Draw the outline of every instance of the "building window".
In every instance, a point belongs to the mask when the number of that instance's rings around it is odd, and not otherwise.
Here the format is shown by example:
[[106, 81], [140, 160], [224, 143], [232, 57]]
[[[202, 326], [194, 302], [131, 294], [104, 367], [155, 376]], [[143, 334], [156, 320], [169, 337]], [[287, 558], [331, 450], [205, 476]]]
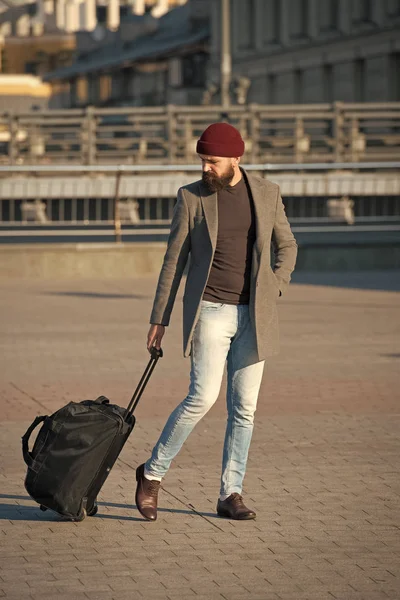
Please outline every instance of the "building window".
[[55, 54], [49, 54], [48, 57], [48, 70], [51, 71], [55, 70], [56, 69], [58, 65], [57, 60], [57, 55]]
[[352, 0], [351, 13], [352, 22], [355, 24], [363, 24], [368, 23], [372, 21], [372, 4], [371, 0]]
[[400, 101], [400, 53], [394, 53], [389, 56], [389, 74], [390, 72], [389, 81], [389, 99], [392, 101]]
[[319, 31], [322, 33], [327, 33], [337, 31], [338, 27], [339, 7], [339, 3], [335, 0], [319, 0], [318, 5], [318, 17]]
[[60, 50], [57, 55], [56, 62], [56, 67], [60, 67], [67, 66], [71, 64], [72, 64], [73, 56], [73, 52], [70, 50], [63, 49], [65, 50]]
[[363, 102], [365, 99], [365, 59], [358, 59], [354, 61], [354, 97], [356, 102]]
[[331, 64], [325, 64], [323, 68], [323, 94], [324, 102], [331, 102], [334, 100], [333, 95], [333, 69]]
[[72, 108], [77, 106], [77, 84], [76, 79], [72, 79], [70, 83], [70, 105]]
[[119, 100], [121, 96], [122, 84], [122, 71], [118, 70], [107, 76], [102, 75], [100, 86], [101, 94], [101, 100], [106, 103], [110, 99], [114, 101]]
[[354, 102], [354, 65], [352, 61], [347, 61], [349, 62], [337, 63], [333, 66], [333, 101]]
[[36, 75], [37, 73], [38, 66], [36, 62], [33, 61], [25, 63], [25, 73], [28, 74]]
[[35, 57], [34, 57], [37, 65], [36, 74], [40, 75], [47, 72], [51, 69], [50, 56], [49, 54], [41, 50], [36, 53]]
[[278, 44], [280, 36], [281, 12], [281, 7], [280, 0], [270, 0], [267, 2], [263, 2], [263, 12], [262, 17], [264, 25], [264, 45]]
[[120, 16], [120, 20], [124, 20], [131, 15], [131, 7], [126, 5], [123, 5], [119, 7]]
[[184, 56], [182, 60], [182, 78], [183, 86], [188, 87], [204, 87], [206, 83], [206, 77], [207, 55], [201, 52], [200, 53]]
[[234, 35], [238, 35], [238, 48], [241, 50], [247, 50], [254, 47], [255, 37], [255, 0], [247, 0], [245, 1], [241, 0], [236, 3], [236, 10], [234, 14], [236, 15], [237, 21]]
[[124, 67], [121, 72], [121, 96], [123, 100], [128, 100], [131, 96], [131, 84], [133, 76], [133, 71], [132, 67]]
[[293, 40], [303, 40], [308, 37], [308, 0], [292, 0], [289, 3], [290, 11], [290, 15], [288, 15], [289, 20], [289, 24], [290, 38]]
[[[88, 103], [92, 105], [96, 105], [98, 103], [100, 95], [100, 87], [99, 83], [100, 78], [97, 73], [93, 73], [88, 76]], [[103, 91], [102, 96], [102, 100], [105, 95]]]
[[386, 13], [388, 17], [395, 18], [400, 16], [400, 0], [386, 0]]
[[276, 102], [276, 74], [272, 73], [270, 73], [267, 77], [267, 100], [268, 104], [275, 104]]
[[96, 19], [99, 24], [106, 24], [107, 20], [107, 6], [101, 5], [96, 5]]
[[1, 48], [0, 51], [0, 59], [1, 57], [0, 66], [0, 72], [6, 74], [4, 73], [8, 73], [8, 59], [7, 52], [4, 48], [1, 52]]
[[300, 69], [296, 69], [293, 74], [293, 95], [294, 103], [302, 103], [303, 101], [303, 74], [301, 70]]

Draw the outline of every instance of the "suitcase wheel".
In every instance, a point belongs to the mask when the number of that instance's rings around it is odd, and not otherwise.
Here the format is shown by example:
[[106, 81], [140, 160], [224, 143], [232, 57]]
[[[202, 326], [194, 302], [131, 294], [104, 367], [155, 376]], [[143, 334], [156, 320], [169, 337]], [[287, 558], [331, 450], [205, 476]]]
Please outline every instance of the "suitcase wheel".
[[86, 518], [87, 514], [86, 510], [83, 507], [81, 514], [76, 517], [72, 518], [71, 521], [76, 522], [80, 522], [84, 520]]
[[95, 516], [97, 514], [98, 510], [98, 506], [95, 502], [92, 507], [88, 510], [87, 511], [87, 516]]
[[40, 510], [44, 512], [48, 510], [47, 507], [46, 507], [42, 505], [40, 505]]

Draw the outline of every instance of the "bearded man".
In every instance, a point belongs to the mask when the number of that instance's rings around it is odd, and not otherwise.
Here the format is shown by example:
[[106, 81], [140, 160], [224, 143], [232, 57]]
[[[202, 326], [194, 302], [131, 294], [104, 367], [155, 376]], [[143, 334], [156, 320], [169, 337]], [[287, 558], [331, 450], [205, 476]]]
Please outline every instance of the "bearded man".
[[[166, 252], [159, 279], [150, 320], [147, 348], [159, 348], [169, 322], [177, 291], [190, 254], [190, 261], [183, 301], [183, 354], [191, 358], [190, 384], [187, 396], [171, 414], [148, 460], [136, 469], [136, 506], [144, 518], [154, 521], [157, 517], [158, 494], [161, 481], [193, 428], [214, 404], [219, 394], [225, 366], [227, 362], [227, 421], [223, 451], [221, 484], [217, 506], [218, 516], [234, 519], [255, 519], [256, 513], [244, 505], [242, 490], [265, 359], [278, 353], [278, 321], [276, 301], [288, 287], [297, 256], [297, 245], [286, 217], [278, 185], [249, 174], [238, 165], [245, 148], [239, 131], [228, 123], [213, 123], [203, 132], [197, 144], [197, 151], [202, 163], [202, 179], [179, 189]], [[270, 255], [271, 241], [274, 249], [274, 261], [272, 270]]]

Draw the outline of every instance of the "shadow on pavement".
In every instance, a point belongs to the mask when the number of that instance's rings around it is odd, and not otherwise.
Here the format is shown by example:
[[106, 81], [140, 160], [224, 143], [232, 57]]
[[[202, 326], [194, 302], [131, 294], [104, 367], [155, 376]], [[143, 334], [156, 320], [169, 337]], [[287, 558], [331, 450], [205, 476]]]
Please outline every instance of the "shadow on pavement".
[[[195, 509], [178, 509], [158, 507], [158, 513], [164, 512], [163, 513], [177, 514], [198, 515], [203, 517], [214, 518], [218, 518], [218, 515], [215, 513], [206, 513], [198, 511]], [[136, 505], [127, 505], [115, 503], [105, 502], [98, 502], [98, 507], [103, 506], [119, 508], [138, 510], [137, 509]], [[110, 516], [108, 517], [118, 519], [122, 517], [114, 516]], [[98, 515], [106, 518], [109, 515]]]
[[[45, 512], [41, 511], [38, 505], [26, 506], [27, 505], [4, 504], [0, 504], [0, 520], [21, 521], [32, 521], [55, 522], [71, 522], [52, 512]], [[21, 499], [28, 500], [30, 499], [21, 497]]]
[[[32, 521], [46, 521], [69, 522], [69, 520], [63, 518], [56, 513], [50, 510], [45, 512], [41, 511], [38, 505], [34, 504], [30, 505], [21, 505], [0, 503], [0, 520], [12, 520], [17, 521], [21, 520]], [[194, 510], [186, 509], [177, 509], [158, 507], [158, 513], [180, 514], [193, 515], [210, 518], [219, 518], [215, 513], [205, 513]], [[119, 520], [140, 521], [141, 523], [145, 520], [141, 517], [115, 515], [99, 512], [96, 516], [101, 518]], [[99, 507], [121, 508], [127, 510], [137, 510], [136, 505], [125, 504], [106, 502], [98, 502]], [[0, 499], [10, 499], [28, 501], [32, 499], [28, 496], [0, 494]]]
[[43, 292], [42, 295], [65, 296], [87, 298], [94, 299], [92, 298], [105, 299], [131, 299], [138, 300], [147, 299], [148, 296], [139, 295], [135, 294], [113, 293], [82, 292], [64, 291], [56, 292], [51, 291], [47, 292]]
[[400, 291], [400, 270], [394, 270], [370, 271], [343, 271], [339, 272], [335, 271], [330, 272], [328, 271], [294, 271], [292, 278], [292, 282], [296, 284], [315, 285], [357, 289], [389, 291]]

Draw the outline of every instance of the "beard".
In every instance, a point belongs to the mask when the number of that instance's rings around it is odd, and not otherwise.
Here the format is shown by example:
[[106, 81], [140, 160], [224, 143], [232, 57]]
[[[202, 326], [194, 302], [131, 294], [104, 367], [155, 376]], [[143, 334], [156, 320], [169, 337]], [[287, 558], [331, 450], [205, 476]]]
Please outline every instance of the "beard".
[[233, 166], [231, 165], [226, 172], [219, 176], [214, 173], [210, 171], [202, 173], [202, 181], [207, 187], [210, 192], [214, 193], [228, 188], [235, 174]]

